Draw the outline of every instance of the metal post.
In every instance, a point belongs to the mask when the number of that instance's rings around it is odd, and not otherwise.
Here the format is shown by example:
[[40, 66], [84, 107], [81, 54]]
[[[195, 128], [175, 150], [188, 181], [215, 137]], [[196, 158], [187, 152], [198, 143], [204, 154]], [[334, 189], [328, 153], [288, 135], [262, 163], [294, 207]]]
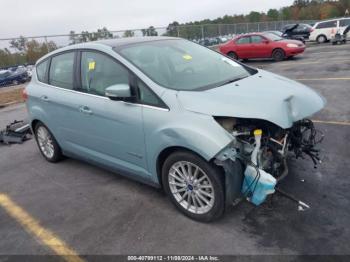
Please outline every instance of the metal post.
[[237, 33], [237, 24], [234, 24], [234, 32], [236, 36]]
[[260, 23], [258, 22], [257, 26], [258, 24], [258, 30], [256, 31], [260, 32]]
[[203, 25], [201, 25], [201, 29], [202, 39], [204, 39], [204, 29]]
[[246, 33], [250, 32], [249, 31], [249, 25], [250, 24], [246, 23]]
[[47, 52], [51, 51], [49, 49], [48, 41], [47, 40], [47, 36], [44, 37], [45, 41], [47, 50]]
[[180, 37], [179, 29], [178, 25], [176, 28], [177, 30], [177, 36]]

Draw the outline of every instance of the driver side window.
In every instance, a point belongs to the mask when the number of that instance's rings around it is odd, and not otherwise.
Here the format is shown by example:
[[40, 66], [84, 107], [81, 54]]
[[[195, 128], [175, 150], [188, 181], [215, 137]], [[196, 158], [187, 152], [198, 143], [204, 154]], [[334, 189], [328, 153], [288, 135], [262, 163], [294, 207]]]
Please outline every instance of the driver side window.
[[96, 95], [105, 96], [105, 89], [110, 86], [117, 84], [129, 84], [129, 74], [128, 70], [111, 58], [106, 55], [96, 52], [88, 52], [83, 51], [81, 57], [81, 81], [82, 85], [79, 91]]
[[262, 37], [257, 35], [253, 35], [252, 37], [251, 35], [251, 42], [257, 44], [258, 43], [262, 43], [263, 42], [263, 38]]

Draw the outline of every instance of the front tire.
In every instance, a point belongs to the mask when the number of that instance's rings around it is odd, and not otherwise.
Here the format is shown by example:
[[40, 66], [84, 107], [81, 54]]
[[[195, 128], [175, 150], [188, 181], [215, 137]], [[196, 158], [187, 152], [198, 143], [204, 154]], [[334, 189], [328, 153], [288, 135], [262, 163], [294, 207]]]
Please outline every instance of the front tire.
[[276, 62], [281, 61], [285, 58], [285, 52], [281, 49], [275, 49], [272, 54], [272, 57]]
[[208, 222], [218, 218], [223, 214], [225, 208], [224, 189], [224, 185], [222, 178], [221, 170], [217, 167], [207, 162], [200, 157], [192, 153], [185, 151], [179, 151], [170, 155], [166, 160], [162, 168], [162, 179], [164, 188], [167, 194], [177, 209], [187, 216], [195, 220], [203, 222]]
[[45, 125], [39, 122], [35, 127], [34, 130], [35, 137], [37, 142], [37, 144], [41, 153], [47, 161], [52, 162], [57, 162], [61, 160], [62, 158], [62, 152], [56, 140], [53, 135]]

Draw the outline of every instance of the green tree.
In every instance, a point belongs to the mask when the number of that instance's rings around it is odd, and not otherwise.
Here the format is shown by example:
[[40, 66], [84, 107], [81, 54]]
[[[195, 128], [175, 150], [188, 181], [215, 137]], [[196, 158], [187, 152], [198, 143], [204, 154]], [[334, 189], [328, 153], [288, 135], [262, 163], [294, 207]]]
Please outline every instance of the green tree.
[[103, 29], [99, 29], [95, 32], [82, 31], [80, 34], [76, 34], [74, 31], [70, 31], [69, 36], [70, 45], [79, 43], [86, 42], [94, 41], [104, 39], [109, 39], [114, 37], [112, 33], [105, 27], [101, 28]]
[[247, 17], [249, 22], [259, 22], [261, 18], [261, 13], [254, 11], [253, 11], [249, 13]]
[[150, 27], [146, 29], [142, 29], [141, 31], [142, 31], [143, 36], [158, 36], [158, 32], [156, 30], [153, 26], [150, 26]]
[[165, 35], [170, 36], [177, 36], [178, 34], [178, 29], [180, 28], [178, 28], [180, 24], [176, 21], [175, 21], [171, 23], [167, 26]]
[[14, 39], [10, 41], [10, 48], [12, 48], [20, 52], [25, 52], [26, 48], [26, 44], [28, 40], [22, 36], [21, 35], [18, 39]]
[[123, 37], [133, 37], [134, 36], [134, 32], [130, 30], [125, 30], [127, 31], [124, 31]]
[[283, 20], [287, 20], [291, 19], [291, 9], [288, 7], [283, 7], [280, 12], [281, 14], [281, 19]]
[[51, 41], [49, 42], [39, 43], [39, 42], [35, 40], [31, 40], [26, 43], [26, 51], [25, 55], [26, 59], [26, 63], [34, 64], [37, 60], [46, 54], [56, 49], [57, 49], [57, 47], [55, 43]]
[[267, 17], [271, 20], [274, 21], [278, 20], [279, 16], [279, 11], [276, 9], [269, 9], [267, 13]]

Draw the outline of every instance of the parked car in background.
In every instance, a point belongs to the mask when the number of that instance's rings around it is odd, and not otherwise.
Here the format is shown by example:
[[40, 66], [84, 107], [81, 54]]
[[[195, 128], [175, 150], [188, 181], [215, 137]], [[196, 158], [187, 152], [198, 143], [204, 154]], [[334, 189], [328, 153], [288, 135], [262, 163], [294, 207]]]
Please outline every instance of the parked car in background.
[[350, 25], [346, 27], [345, 28], [342, 32], [339, 28], [337, 32], [331, 40], [332, 44], [335, 45], [339, 43], [341, 44], [345, 44], [347, 41], [348, 34], [350, 31]]
[[346, 18], [340, 18], [317, 22], [312, 28], [312, 30], [309, 39], [312, 41], [316, 41], [319, 43], [323, 43], [328, 41], [331, 40], [338, 31], [338, 30], [343, 31], [344, 31], [347, 26], [350, 25], [350, 18], [348, 17]]
[[299, 23], [301, 24], [289, 24], [284, 26], [281, 31], [283, 32], [282, 36], [285, 38], [298, 40], [304, 42], [305, 42], [305, 39], [309, 39], [310, 34], [312, 30], [312, 26], [311, 26], [308, 24], [303, 24]]
[[[314, 150], [312, 145], [305, 144], [303, 134], [313, 133], [311, 121], [303, 119], [322, 109], [326, 101], [314, 91], [301, 84], [274, 74], [240, 64], [214, 51], [184, 39], [165, 37], [133, 37], [72, 45], [55, 51], [41, 58], [36, 65], [36, 73], [24, 91], [31, 126], [40, 151], [47, 161], [57, 162], [65, 155], [81, 159], [155, 186], [163, 188], [175, 206], [187, 216], [200, 221], [211, 221], [223, 215], [226, 206], [232, 205], [234, 199], [247, 197], [257, 205], [262, 203], [268, 194], [273, 193], [277, 179], [286, 176], [288, 149], [291, 153], [300, 150]], [[262, 187], [261, 183], [270, 183], [272, 187], [264, 188], [255, 194], [255, 189]], [[252, 183], [245, 179], [255, 177]], [[259, 202], [254, 202], [257, 195]]]
[[281, 31], [275, 30], [273, 31], [266, 31], [263, 33], [271, 33], [276, 35], [280, 37], [282, 37], [283, 33]]
[[29, 80], [30, 79], [31, 79], [33, 73], [34, 67], [34, 65], [27, 65], [26, 68]]
[[13, 68], [11, 68], [13, 69], [0, 71], [0, 86], [4, 86], [14, 84], [12, 85], [17, 85], [21, 83], [25, 83], [28, 79], [28, 75], [26, 70], [18, 69], [18, 70]]
[[291, 40], [280, 37], [272, 33], [264, 32], [262, 33], [252, 33], [241, 35], [228, 42], [224, 44], [219, 47], [220, 52], [231, 57], [235, 59], [271, 58], [276, 61], [280, 61], [286, 58], [292, 57], [299, 54], [303, 53], [305, 49], [305, 45], [301, 42], [296, 40]]

